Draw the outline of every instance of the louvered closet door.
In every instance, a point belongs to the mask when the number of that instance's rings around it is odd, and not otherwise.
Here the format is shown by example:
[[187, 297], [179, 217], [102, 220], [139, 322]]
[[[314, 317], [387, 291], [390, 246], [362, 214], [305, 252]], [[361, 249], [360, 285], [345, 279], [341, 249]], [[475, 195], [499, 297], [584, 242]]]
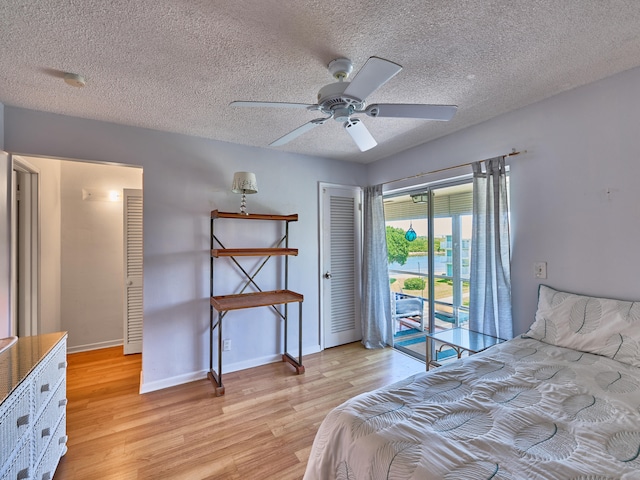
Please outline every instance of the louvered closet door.
[[323, 269], [321, 273], [324, 337], [324, 347], [327, 348], [361, 340], [360, 299], [361, 245], [361, 189], [356, 187], [321, 186], [322, 200], [322, 226], [323, 230], [322, 261]]
[[124, 354], [142, 353], [143, 301], [143, 205], [142, 190], [124, 189], [123, 194], [124, 222], [124, 263], [125, 283], [124, 320]]

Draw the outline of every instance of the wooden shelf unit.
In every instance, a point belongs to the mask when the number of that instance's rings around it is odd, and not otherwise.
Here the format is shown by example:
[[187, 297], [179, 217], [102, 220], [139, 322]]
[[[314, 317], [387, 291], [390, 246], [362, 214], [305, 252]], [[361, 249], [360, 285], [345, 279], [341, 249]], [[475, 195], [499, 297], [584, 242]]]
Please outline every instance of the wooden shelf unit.
[[[240, 214], [213, 210], [211, 214], [211, 248], [210, 271], [210, 352], [208, 377], [214, 386], [216, 396], [224, 395], [225, 391], [222, 379], [222, 327], [223, 319], [229, 311], [267, 306], [271, 306], [284, 321], [284, 352], [281, 359], [292, 365], [298, 374], [304, 373], [305, 369], [302, 363], [302, 309], [303, 295], [288, 289], [288, 256], [298, 255], [298, 249], [288, 248], [289, 223], [298, 220], [298, 215]], [[285, 222], [285, 232], [277, 247], [271, 248], [245, 248], [235, 249], [225, 248], [215, 235], [214, 226], [215, 219], [226, 219], [280, 221]], [[239, 293], [227, 295], [214, 295], [214, 260], [223, 257], [229, 258], [248, 279]], [[284, 290], [262, 291], [253, 279], [272, 256], [284, 256]], [[298, 318], [299, 322], [298, 355], [297, 359], [288, 353], [288, 308], [289, 303], [298, 303], [299, 307]], [[247, 272], [235, 257], [266, 257], [253, 274]], [[218, 329], [217, 356], [217, 372], [213, 367], [214, 345], [214, 332]], [[260, 291], [244, 293], [244, 290], [251, 284]], [[283, 313], [275, 305], [284, 305]], [[214, 310], [218, 313], [216, 318]]]
[[298, 249], [288, 248], [246, 248], [242, 249], [211, 249], [211, 255], [216, 258], [223, 257], [250, 256], [273, 256], [294, 255], [298, 255]]

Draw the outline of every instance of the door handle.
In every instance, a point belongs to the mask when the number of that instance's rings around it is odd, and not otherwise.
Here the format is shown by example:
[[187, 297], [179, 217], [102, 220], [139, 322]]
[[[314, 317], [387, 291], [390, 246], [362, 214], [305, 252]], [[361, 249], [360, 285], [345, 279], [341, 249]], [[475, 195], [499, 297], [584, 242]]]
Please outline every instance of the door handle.
[[324, 278], [329, 279], [333, 276], [331, 274], [328, 270], [324, 275]]

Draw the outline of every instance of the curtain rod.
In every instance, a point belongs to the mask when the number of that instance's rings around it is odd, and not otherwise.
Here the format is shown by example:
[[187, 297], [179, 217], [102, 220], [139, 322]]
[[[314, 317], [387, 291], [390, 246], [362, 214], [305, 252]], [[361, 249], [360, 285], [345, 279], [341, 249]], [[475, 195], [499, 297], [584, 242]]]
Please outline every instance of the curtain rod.
[[[442, 172], [459, 168], [472, 165], [477, 162], [470, 162], [440, 169], [422, 173], [397, 179], [381, 183], [384, 185], [411, 179]], [[516, 156], [522, 153], [527, 153], [527, 151], [525, 150], [521, 152], [513, 148], [511, 153], [501, 156], [506, 157]], [[486, 159], [480, 161], [484, 162], [490, 159]]]

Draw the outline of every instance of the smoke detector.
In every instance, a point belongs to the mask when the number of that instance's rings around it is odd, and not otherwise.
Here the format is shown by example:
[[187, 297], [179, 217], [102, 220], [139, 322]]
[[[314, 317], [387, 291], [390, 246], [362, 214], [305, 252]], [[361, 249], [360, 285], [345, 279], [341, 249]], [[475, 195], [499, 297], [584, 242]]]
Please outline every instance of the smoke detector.
[[65, 73], [64, 76], [64, 81], [68, 84], [72, 86], [80, 88], [80, 87], [84, 87], [86, 84], [84, 77], [78, 74], [70, 73]]

